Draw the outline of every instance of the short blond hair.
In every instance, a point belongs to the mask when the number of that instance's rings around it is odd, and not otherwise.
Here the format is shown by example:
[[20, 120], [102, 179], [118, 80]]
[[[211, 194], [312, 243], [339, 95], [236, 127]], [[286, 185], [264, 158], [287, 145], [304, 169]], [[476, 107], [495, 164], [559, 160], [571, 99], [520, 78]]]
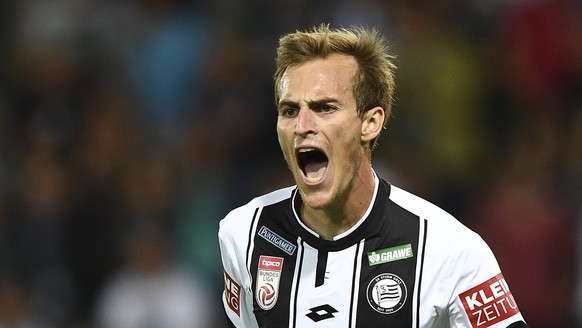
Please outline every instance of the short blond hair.
[[[275, 88], [275, 101], [278, 105], [280, 98], [281, 79], [288, 68], [319, 58], [325, 58], [331, 54], [342, 54], [352, 56], [356, 61], [358, 65], [352, 88], [359, 116], [362, 117], [365, 112], [377, 106], [383, 107], [386, 115], [383, 124], [385, 128], [392, 111], [395, 83], [395, 70], [394, 57], [388, 53], [388, 49], [385, 39], [374, 29], [367, 29], [360, 27], [336, 29], [331, 29], [326, 23], [308, 30], [292, 32], [280, 38], [277, 50], [276, 69], [274, 76]], [[377, 138], [371, 142], [373, 148], [377, 145]]]

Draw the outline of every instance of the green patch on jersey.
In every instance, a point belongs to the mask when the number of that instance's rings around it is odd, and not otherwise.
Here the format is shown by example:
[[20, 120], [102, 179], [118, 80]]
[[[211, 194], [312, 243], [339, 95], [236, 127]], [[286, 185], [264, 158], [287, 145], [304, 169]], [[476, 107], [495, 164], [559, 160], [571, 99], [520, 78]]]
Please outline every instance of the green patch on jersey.
[[413, 253], [412, 249], [411, 244], [402, 245], [373, 251], [367, 253], [368, 257], [369, 265], [371, 266], [404, 259], [408, 258], [413, 257]]

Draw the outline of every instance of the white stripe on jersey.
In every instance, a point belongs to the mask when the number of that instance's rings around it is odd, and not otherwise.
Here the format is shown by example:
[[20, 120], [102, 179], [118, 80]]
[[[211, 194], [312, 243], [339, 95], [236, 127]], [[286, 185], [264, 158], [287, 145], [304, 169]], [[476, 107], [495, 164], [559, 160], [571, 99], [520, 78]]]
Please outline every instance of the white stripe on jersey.
[[359, 291], [360, 284], [359, 284], [361, 272], [361, 263], [358, 259], [362, 258], [364, 250], [365, 239], [362, 239], [359, 244], [358, 251], [355, 261], [355, 273], [354, 278], [352, 282], [353, 289], [352, 300], [350, 312], [351, 319], [350, 324], [350, 328], [356, 327], [357, 312], [357, 308]]
[[294, 328], [296, 323], [296, 312], [297, 288], [299, 281], [298, 282], [299, 277], [299, 273], [301, 269], [301, 263], [303, 259], [303, 253], [304, 249], [301, 237], [297, 237], [297, 248], [296, 252], [297, 252], [295, 268], [292, 285], [291, 292], [290, 294], [292, 299], [290, 303], [290, 307], [289, 311], [290, 315], [289, 322], [289, 328]]
[[[314, 326], [314, 321], [304, 314], [313, 312], [312, 308], [332, 304], [338, 312], [334, 313], [332, 318], [317, 322], [318, 328], [333, 328], [338, 327], [347, 322], [354, 322], [355, 316], [353, 312], [357, 310], [357, 286], [359, 286], [360, 269], [364, 240], [348, 248], [335, 252], [329, 252], [326, 268], [327, 274], [324, 284], [314, 288], [316, 281], [318, 250], [307, 244], [300, 237], [298, 241], [302, 253], [297, 255], [297, 260], [290, 307], [291, 318], [289, 328], [296, 328]], [[347, 294], [351, 297], [337, 299], [337, 290], [343, 290], [343, 295]], [[352, 311], [342, 311], [348, 308]]]
[[424, 256], [426, 235], [426, 231], [427, 221], [420, 218], [421, 221], [419, 227], [417, 263], [416, 270], [416, 276], [415, 280], [413, 297], [412, 318], [412, 327], [417, 328], [420, 326], [419, 317], [420, 314], [418, 310], [420, 306], [421, 299], [420, 298], [420, 291], [422, 279], [422, 275], [424, 263]]

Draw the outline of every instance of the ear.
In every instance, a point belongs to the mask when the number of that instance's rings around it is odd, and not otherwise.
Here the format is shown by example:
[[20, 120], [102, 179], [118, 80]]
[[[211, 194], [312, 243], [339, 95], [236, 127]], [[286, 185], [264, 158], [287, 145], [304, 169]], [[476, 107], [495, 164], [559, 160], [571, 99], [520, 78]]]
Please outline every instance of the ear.
[[385, 110], [381, 107], [375, 107], [365, 112], [362, 118], [362, 130], [361, 139], [365, 142], [369, 142], [374, 139], [378, 137], [383, 127], [385, 115]]

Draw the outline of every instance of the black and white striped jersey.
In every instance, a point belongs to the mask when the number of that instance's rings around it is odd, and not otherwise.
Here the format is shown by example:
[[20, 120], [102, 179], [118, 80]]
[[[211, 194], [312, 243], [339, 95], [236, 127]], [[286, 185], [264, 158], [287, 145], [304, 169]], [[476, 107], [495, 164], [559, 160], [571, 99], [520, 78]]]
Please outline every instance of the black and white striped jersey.
[[492, 252], [481, 238], [444, 211], [426, 201], [377, 178], [373, 200], [363, 217], [354, 227], [330, 241], [319, 238], [318, 234], [303, 224], [298, 215], [301, 199], [295, 187], [288, 187], [254, 199], [247, 204], [230, 212], [220, 223], [219, 236], [225, 283], [223, 302], [231, 326], [238, 327], [315, 328], [334, 327], [527, 327]]

